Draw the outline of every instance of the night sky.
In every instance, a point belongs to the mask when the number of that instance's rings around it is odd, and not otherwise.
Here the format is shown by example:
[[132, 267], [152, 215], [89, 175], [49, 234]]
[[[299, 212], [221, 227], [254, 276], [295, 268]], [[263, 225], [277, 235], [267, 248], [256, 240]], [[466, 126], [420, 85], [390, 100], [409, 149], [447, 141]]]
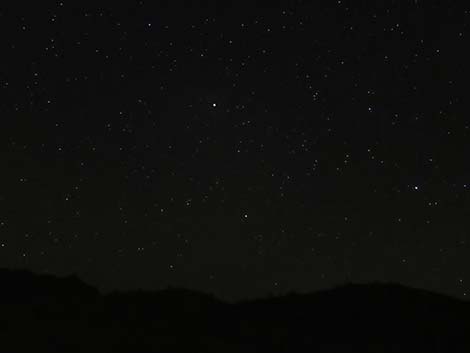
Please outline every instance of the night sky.
[[0, 6], [0, 267], [19, 268], [62, 276], [74, 274], [103, 291], [179, 287], [200, 290], [226, 300], [320, 290], [347, 282], [390, 281], [464, 298], [470, 298], [470, 118], [469, 114], [470, 8], [462, 2], [406, 1], [291, 1], [282, 7], [223, 2], [216, 6], [203, 2], [168, 6], [156, 1], [123, 1], [107, 7], [72, 1]]

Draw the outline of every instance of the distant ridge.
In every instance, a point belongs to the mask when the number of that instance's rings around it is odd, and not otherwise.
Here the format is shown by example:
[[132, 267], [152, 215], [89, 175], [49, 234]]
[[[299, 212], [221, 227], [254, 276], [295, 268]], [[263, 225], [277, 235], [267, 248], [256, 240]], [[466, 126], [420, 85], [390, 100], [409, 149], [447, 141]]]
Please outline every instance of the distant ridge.
[[232, 304], [221, 301], [212, 295], [181, 288], [169, 288], [158, 291], [118, 291], [103, 295], [74, 275], [60, 278], [52, 275], [36, 274], [29, 271], [0, 269], [1, 299], [0, 341], [5, 351], [18, 352], [185, 352], [289, 352], [307, 350], [314, 352], [403, 352], [418, 351], [441, 352], [470, 352], [470, 303], [445, 295], [392, 283], [377, 282], [362, 284], [349, 283], [313, 293], [291, 293], [282, 296], [240, 301]]
[[356, 283], [350, 282], [338, 285], [328, 288], [309, 293], [300, 293], [292, 291], [280, 296], [273, 296], [265, 298], [248, 299], [240, 300], [239, 303], [246, 303], [282, 300], [283, 298], [295, 296], [299, 298], [304, 297], [314, 296], [318, 297], [336, 295], [341, 295], [341, 293], [353, 293], [360, 294], [362, 291], [365, 294], [377, 297], [389, 297], [394, 295], [398, 295], [406, 293], [411, 295], [433, 297], [437, 300], [447, 300], [452, 302], [455, 301], [463, 303], [470, 302], [466, 300], [454, 297], [450, 295], [435, 292], [420, 288], [409, 287], [399, 283], [391, 282], [371, 281], [373, 282], [361, 283]]
[[[78, 275], [59, 276], [46, 273], [38, 273], [25, 269], [14, 269], [0, 268], [0, 279], [3, 283], [1, 295], [11, 295], [17, 298], [22, 296], [21, 288], [49, 292], [55, 288], [63, 291], [77, 289], [92, 296], [102, 295], [107, 296], [124, 296], [139, 295], [143, 297], [156, 295], [162, 298], [173, 296], [183, 297], [188, 296], [198, 296], [200, 300], [215, 301], [222, 303], [226, 302], [216, 297], [216, 295], [186, 288], [170, 286], [160, 290], [146, 290], [142, 289], [122, 290], [115, 290], [103, 295], [97, 288], [80, 279]], [[282, 300], [288, 297], [295, 296], [299, 298], [313, 296], [317, 297], [337, 295], [363, 292], [373, 296], [382, 297], [398, 296], [405, 293], [409, 295], [424, 296], [450, 302], [470, 303], [470, 300], [460, 299], [447, 294], [434, 292], [426, 289], [410, 287], [394, 282], [371, 281], [366, 283], [358, 283], [350, 282], [308, 293], [301, 293], [293, 291], [283, 295], [273, 295], [251, 299], [238, 300], [233, 304], [244, 304]], [[9, 286], [5, 285], [14, 281], [15, 285]]]
[[66, 299], [67, 297], [72, 298], [79, 295], [82, 299], [87, 298], [92, 298], [100, 295], [99, 291], [92, 286], [85, 283], [75, 274], [64, 277], [59, 277], [49, 274], [39, 274], [23, 269], [0, 269], [0, 282], [2, 285], [2, 289], [0, 293], [0, 298], [7, 300], [19, 301], [27, 299], [32, 301], [31, 294], [34, 294], [35, 299], [41, 298], [46, 296]]

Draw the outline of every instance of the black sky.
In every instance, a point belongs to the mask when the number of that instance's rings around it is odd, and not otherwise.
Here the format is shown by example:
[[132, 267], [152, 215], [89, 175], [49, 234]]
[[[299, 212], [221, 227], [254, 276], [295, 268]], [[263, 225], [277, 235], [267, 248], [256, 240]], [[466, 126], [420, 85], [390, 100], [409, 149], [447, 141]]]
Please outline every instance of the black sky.
[[468, 99], [470, 10], [459, 2], [411, 1], [293, 1], [283, 6], [240, 5], [196, 3], [184, 6], [152, 1], [131, 1], [106, 7], [71, 1], [41, 3], [28, 8], [0, 5], [0, 134], [2, 169], [0, 177], [0, 266], [64, 275], [74, 273], [102, 290], [139, 288], [154, 289], [178, 286], [201, 290], [229, 300], [289, 292], [318, 290], [349, 281], [391, 281], [465, 298], [470, 289], [469, 193], [470, 189], [470, 128]]

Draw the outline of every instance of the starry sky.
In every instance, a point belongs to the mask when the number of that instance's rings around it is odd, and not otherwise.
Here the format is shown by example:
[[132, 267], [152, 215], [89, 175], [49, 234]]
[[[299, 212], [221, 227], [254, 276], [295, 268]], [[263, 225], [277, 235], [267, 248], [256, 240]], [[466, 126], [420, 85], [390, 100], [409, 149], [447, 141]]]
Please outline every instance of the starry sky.
[[24, 6], [0, 7], [0, 158], [0, 266], [62, 276], [74, 274], [102, 290], [159, 289], [174, 286], [200, 290], [230, 300], [324, 289], [347, 282], [390, 281], [464, 298], [470, 296], [470, 130], [468, 88], [470, 53], [470, 7], [461, 2], [427, 1], [292, 1], [282, 6], [234, 2], [175, 4], [152, 1], [126, 1], [107, 7], [69, 0]]

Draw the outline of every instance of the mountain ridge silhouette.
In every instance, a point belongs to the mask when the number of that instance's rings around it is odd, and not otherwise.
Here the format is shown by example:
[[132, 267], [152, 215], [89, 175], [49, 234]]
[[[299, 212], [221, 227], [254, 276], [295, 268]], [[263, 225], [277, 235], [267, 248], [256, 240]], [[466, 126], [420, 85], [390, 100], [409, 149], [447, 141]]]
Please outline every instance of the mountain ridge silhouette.
[[[237, 352], [283, 352], [308, 349], [313, 352], [400, 352], [425, 348], [432, 352], [470, 352], [470, 302], [449, 296], [390, 282], [349, 283], [311, 293], [291, 292], [285, 295], [243, 300], [233, 303], [227, 303], [210, 294], [183, 288], [171, 287], [157, 291], [136, 290], [119, 291], [103, 294], [74, 275], [61, 278], [53, 275], [35, 274], [30, 271], [0, 269], [2, 323], [0, 327], [0, 342], [12, 351], [61, 352], [131, 352], [135, 351], [150, 352], [222, 351]], [[20, 339], [27, 336], [32, 340]]]

